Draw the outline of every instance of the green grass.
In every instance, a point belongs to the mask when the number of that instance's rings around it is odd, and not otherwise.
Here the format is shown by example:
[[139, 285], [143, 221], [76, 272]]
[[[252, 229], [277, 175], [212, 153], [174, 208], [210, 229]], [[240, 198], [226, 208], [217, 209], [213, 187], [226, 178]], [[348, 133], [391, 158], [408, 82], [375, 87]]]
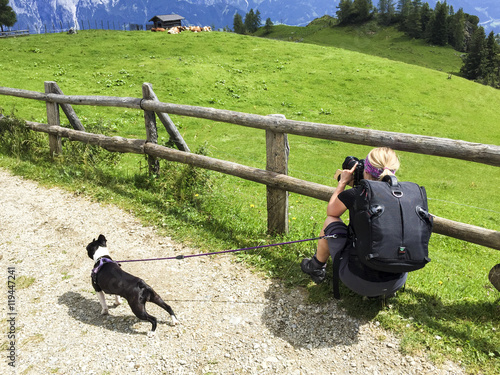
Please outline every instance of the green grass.
[[374, 21], [360, 26], [332, 26], [333, 21], [326, 16], [317, 20], [306, 27], [279, 25], [274, 26], [270, 34], [265, 35], [263, 29], [259, 30], [256, 35], [272, 39], [294, 42], [307, 43], [335, 47], [407, 63], [441, 71], [457, 74], [462, 64], [461, 53], [454, 50], [450, 47], [438, 47], [427, 44], [424, 40], [410, 38], [395, 27], [382, 27]]
[[[338, 48], [327, 43], [295, 43], [223, 33], [211, 33], [168, 35], [163, 33], [87, 31], [75, 35], [55, 34], [0, 40], [0, 85], [43, 92], [43, 81], [55, 80], [67, 95], [141, 96], [141, 83], [150, 81], [160, 101], [226, 109], [265, 115], [280, 113], [291, 119], [442, 137], [500, 145], [499, 91], [456, 77], [448, 78], [448, 71], [455, 71], [447, 49], [434, 48], [399, 37], [391, 37], [397, 61], [377, 57], [377, 46], [391, 30], [370, 34], [347, 30], [319, 28], [313, 36], [306, 28], [294, 28], [305, 40], [334, 32], [344, 36], [344, 44], [370, 48], [369, 54]], [[145, 158], [137, 155], [117, 155], [65, 141], [63, 155], [52, 161], [48, 156], [46, 135], [16, 134], [16, 140], [0, 131], [0, 166], [48, 185], [57, 185], [104, 202], [117, 204], [176, 239], [207, 252], [318, 236], [324, 219], [325, 203], [295, 194], [290, 195], [290, 234], [282, 238], [267, 237], [265, 186], [215, 173], [206, 173], [164, 162], [158, 179], [148, 177]], [[497, 251], [434, 234], [431, 239], [431, 263], [423, 270], [411, 273], [406, 292], [398, 295], [383, 309], [379, 302], [365, 301], [344, 289], [341, 303], [352, 315], [381, 322], [382, 326], [400, 334], [404, 352], [429, 352], [438, 363], [448, 358], [464, 363], [470, 372], [496, 373], [500, 369], [499, 294], [486, 279], [490, 268], [500, 261]], [[399, 179], [417, 181], [427, 188], [431, 212], [443, 217], [496, 230], [500, 228], [499, 168], [464, 161], [399, 152], [402, 164]], [[263, 131], [188, 117], [171, 116], [190, 148], [211, 156], [265, 169], [265, 135]], [[290, 136], [289, 175], [332, 186], [333, 174], [347, 155], [364, 157], [372, 147]], [[236, 256], [236, 260], [249, 263], [268, 276], [282, 278], [291, 287], [307, 288], [312, 303], [332, 298], [330, 285], [315, 286], [299, 271], [300, 258], [314, 253], [314, 241], [297, 245], [276, 247]], [[145, 139], [143, 113], [135, 110], [85, 106], [74, 106], [85, 127], [111, 135]], [[45, 103], [2, 95], [0, 105], [4, 114], [45, 123]], [[411, 65], [411, 50], [419, 46], [419, 65]], [[159, 131], [162, 144], [169, 139], [161, 125]]]
[[17, 290], [25, 289], [32, 285], [36, 280], [34, 277], [21, 275], [16, 279], [16, 283], [15, 286]]

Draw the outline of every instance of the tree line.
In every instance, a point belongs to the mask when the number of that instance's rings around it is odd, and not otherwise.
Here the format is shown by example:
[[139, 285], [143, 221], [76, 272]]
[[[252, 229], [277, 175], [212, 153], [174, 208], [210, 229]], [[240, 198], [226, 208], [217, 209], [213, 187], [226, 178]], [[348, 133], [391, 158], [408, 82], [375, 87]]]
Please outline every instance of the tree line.
[[479, 20], [477, 16], [465, 13], [461, 7], [456, 13], [452, 6], [445, 2], [437, 2], [434, 9], [420, 0], [379, 0], [376, 8], [370, 0], [341, 0], [336, 13], [339, 25], [352, 25], [364, 23], [373, 20], [384, 26], [395, 26], [412, 38], [423, 39], [434, 45], [442, 46], [449, 45], [458, 51], [467, 53], [463, 56], [463, 65], [460, 70], [460, 74], [464, 77], [500, 89], [500, 57], [499, 36], [491, 32], [487, 37], [483, 27], [478, 26]]
[[[259, 10], [254, 11], [251, 8], [250, 11], [246, 13], [244, 19], [239, 13], [235, 13], [233, 21], [233, 29], [235, 33], [242, 34], [251, 34], [257, 31], [261, 26], [261, 16]], [[270, 18], [267, 18], [264, 27], [265, 34], [268, 34], [272, 31], [273, 23]]]
[[[419, 0], [379, 0], [376, 8], [371, 0], [341, 0], [337, 8], [337, 25], [341, 26], [362, 24], [373, 20], [382, 26], [395, 26], [411, 38], [422, 39], [431, 44], [441, 46], [450, 46], [462, 53], [463, 65], [460, 70], [460, 75], [468, 79], [500, 89], [500, 35], [495, 36], [493, 32], [486, 36], [484, 28], [479, 25], [479, 17], [464, 12], [462, 8], [455, 12], [454, 8], [446, 2], [437, 2], [433, 10], [427, 2]], [[257, 31], [261, 26], [261, 16], [258, 10], [251, 9], [243, 18], [238, 12], [234, 16], [233, 29], [236, 34], [251, 34]], [[265, 34], [272, 32], [273, 24], [269, 17], [264, 26]]]
[[377, 9], [370, 0], [341, 0], [336, 13], [340, 25], [358, 24], [374, 19], [380, 24], [386, 26], [395, 25], [409, 36], [418, 39], [424, 39], [431, 44], [442, 46], [449, 45], [461, 52], [467, 52], [471, 42], [473, 34], [478, 28], [479, 17], [465, 13], [461, 7], [456, 13], [453, 7], [445, 2], [437, 2], [433, 10], [426, 1], [424, 4], [421, 0], [379, 0]]

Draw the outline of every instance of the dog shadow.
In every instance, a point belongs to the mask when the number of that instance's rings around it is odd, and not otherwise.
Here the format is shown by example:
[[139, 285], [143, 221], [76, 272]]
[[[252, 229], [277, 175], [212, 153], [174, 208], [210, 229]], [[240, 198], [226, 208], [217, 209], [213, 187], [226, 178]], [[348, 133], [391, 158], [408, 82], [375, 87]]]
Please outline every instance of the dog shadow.
[[[132, 334], [147, 335], [150, 328], [151, 323], [139, 319], [129, 310], [130, 314], [116, 315], [116, 306], [108, 304], [110, 315], [101, 315], [101, 306], [96, 296], [91, 299], [84, 296], [82, 294], [70, 291], [65, 293], [58, 298], [59, 304], [68, 306], [68, 315], [74, 319], [86, 324], [106, 329], [114, 332], [118, 332], [128, 334]], [[144, 332], [138, 330], [134, 325], [139, 322], [142, 322], [148, 326], [148, 331]], [[128, 307], [127, 301], [122, 299], [122, 303]], [[165, 323], [158, 319], [158, 324]]]

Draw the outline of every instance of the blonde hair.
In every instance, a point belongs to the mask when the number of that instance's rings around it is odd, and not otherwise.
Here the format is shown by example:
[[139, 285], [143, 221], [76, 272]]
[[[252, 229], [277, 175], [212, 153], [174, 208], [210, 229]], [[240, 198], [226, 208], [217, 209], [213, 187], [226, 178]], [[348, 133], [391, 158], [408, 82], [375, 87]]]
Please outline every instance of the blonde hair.
[[394, 175], [400, 166], [400, 161], [394, 150], [390, 148], [386, 147], [374, 148], [376, 149], [371, 150], [367, 157], [367, 158], [372, 166], [382, 171], [377, 180], [381, 180], [387, 175]]

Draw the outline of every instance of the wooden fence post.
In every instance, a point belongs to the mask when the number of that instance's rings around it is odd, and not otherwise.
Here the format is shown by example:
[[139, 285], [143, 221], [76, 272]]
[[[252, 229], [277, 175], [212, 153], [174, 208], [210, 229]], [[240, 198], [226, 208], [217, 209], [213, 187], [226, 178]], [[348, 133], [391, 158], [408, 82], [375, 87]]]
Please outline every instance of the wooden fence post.
[[[157, 144], [158, 138], [155, 111], [148, 111], [144, 110], [144, 115], [146, 132], [147, 138], [146, 137], [147, 142]], [[160, 170], [158, 158], [148, 155], [148, 161], [149, 171], [150, 175], [158, 175]], [[154, 95], [151, 84], [144, 83], [142, 87], [143, 99], [146, 100], [153, 100]]]
[[[60, 120], [59, 107], [58, 103], [46, 101], [47, 121], [48, 125], [60, 125]], [[61, 137], [58, 135], [49, 134], [49, 141], [50, 153], [51, 157], [62, 154], [62, 144]], [[57, 83], [53, 81], [45, 81], [44, 83], [45, 93], [53, 93], [56, 91]]]
[[[60, 104], [61, 109], [62, 109], [69, 121], [72, 126], [75, 130], [85, 131], [85, 129], [73, 108], [70, 104]], [[56, 82], [52, 82], [51, 91], [53, 93], [61, 95], [65, 95], [64, 94]]]
[[[288, 233], [288, 191], [267, 186], [267, 205], [268, 233], [273, 234], [283, 234]], [[274, 132], [270, 130], [266, 130], [266, 170], [286, 175], [288, 174], [288, 167], [289, 147], [287, 134]], [[285, 115], [269, 115], [271, 116], [284, 119]]]
[[[171, 119], [167, 113], [161, 112], [156, 112], [156, 114], [160, 120], [163, 124], [171, 139], [175, 144], [180, 151], [190, 152], [190, 150], [180, 133]], [[142, 85], [147, 85], [149, 88], [150, 99], [155, 101], [159, 101], [157, 97], [152, 88], [152, 83], [145, 83]]]

